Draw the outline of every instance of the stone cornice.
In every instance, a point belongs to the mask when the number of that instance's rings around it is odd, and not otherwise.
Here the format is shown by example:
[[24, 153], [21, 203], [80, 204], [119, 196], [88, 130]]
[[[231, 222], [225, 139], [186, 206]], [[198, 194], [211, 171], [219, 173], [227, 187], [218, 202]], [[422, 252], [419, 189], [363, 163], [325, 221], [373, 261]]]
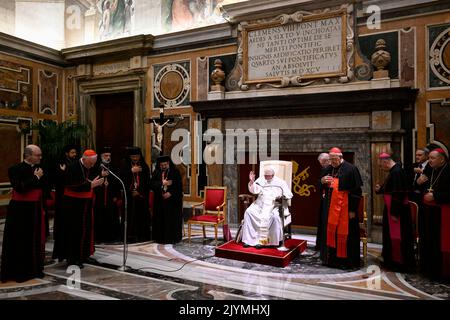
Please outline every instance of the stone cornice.
[[193, 110], [206, 118], [217, 117], [230, 118], [234, 117], [277, 116], [290, 116], [308, 114], [334, 113], [337, 110], [342, 113], [364, 112], [380, 110], [386, 110], [401, 111], [411, 107], [416, 98], [418, 90], [407, 87], [401, 87], [397, 88], [390, 88], [337, 92], [324, 92], [305, 94], [289, 94], [281, 96], [272, 96], [217, 100], [199, 101], [192, 101]]
[[371, 13], [366, 12], [366, 7], [373, 4], [379, 6], [381, 10], [381, 17], [382, 21], [391, 20], [397, 20], [403, 18], [419, 16], [429, 14], [436, 12], [449, 11], [450, 9], [450, 0], [378, 0], [374, 0], [369, 4], [364, 3], [363, 10], [358, 11], [358, 24], [366, 23], [366, 22]]
[[227, 23], [219, 24], [190, 30], [160, 35], [155, 37], [154, 42], [153, 50], [158, 53], [168, 50], [173, 52], [173, 48], [177, 48], [177, 51], [198, 47], [202, 47], [211, 43], [229, 42], [231, 40], [235, 42], [236, 38], [233, 33], [233, 29], [231, 25]]
[[25, 58], [31, 59], [50, 64], [63, 67], [68, 66], [67, 61], [62, 57], [61, 52], [55, 49], [50, 48], [13, 36], [4, 33], [0, 33], [0, 51], [6, 53]]
[[251, 1], [240, 2], [222, 6], [232, 23], [240, 23], [238, 22], [258, 19], [262, 19], [276, 16], [280, 14], [288, 14], [293, 13], [299, 10], [310, 11], [322, 8], [327, 8], [337, 6], [344, 4], [358, 3], [363, 0], [282, 0], [249, 0]]
[[115, 60], [119, 59], [130, 58], [134, 56], [145, 55], [149, 54], [153, 47], [154, 36], [150, 35], [139, 35], [86, 45], [63, 49], [62, 50], [62, 55], [67, 61], [75, 63], [91, 63], [106, 60]]

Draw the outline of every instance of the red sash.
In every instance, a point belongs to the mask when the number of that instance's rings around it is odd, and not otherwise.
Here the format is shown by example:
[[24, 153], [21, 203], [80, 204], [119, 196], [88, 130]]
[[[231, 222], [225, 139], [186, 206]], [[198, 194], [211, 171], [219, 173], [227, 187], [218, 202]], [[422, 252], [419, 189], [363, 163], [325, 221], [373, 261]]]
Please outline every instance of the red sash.
[[397, 218], [397, 221], [394, 220], [391, 214], [392, 199], [392, 195], [388, 194], [383, 194], [385, 204], [387, 209], [389, 229], [391, 244], [391, 248], [392, 260], [396, 262], [401, 264], [403, 260], [401, 250], [401, 223], [400, 214]]
[[40, 189], [33, 189], [29, 191], [24, 193], [20, 193], [16, 191], [13, 188], [11, 200], [20, 201], [25, 201], [34, 202], [41, 201], [42, 199], [42, 190]]
[[45, 212], [43, 206], [43, 194], [42, 189], [33, 189], [27, 192], [23, 193], [16, 192], [13, 188], [11, 200], [17, 201], [34, 202], [40, 202], [41, 220], [40, 230], [41, 234], [40, 238], [41, 252], [45, 258], [45, 251], [46, 233], [45, 216]]
[[338, 191], [339, 182], [338, 178], [333, 178], [331, 186], [333, 188], [331, 196], [328, 218], [327, 233], [327, 246], [334, 248], [336, 248], [336, 231], [337, 233], [337, 257], [343, 258], [347, 258], [347, 249], [348, 227], [349, 222], [348, 199], [348, 191]]
[[65, 188], [64, 193], [64, 195], [71, 197], [85, 199], [92, 199], [94, 194], [93, 191], [77, 192], [71, 190], [67, 188]]
[[424, 204], [429, 206], [438, 207], [441, 209], [441, 241], [442, 263], [442, 272], [445, 277], [450, 277], [450, 204], [438, 204], [434, 201], [428, 202], [424, 200]]

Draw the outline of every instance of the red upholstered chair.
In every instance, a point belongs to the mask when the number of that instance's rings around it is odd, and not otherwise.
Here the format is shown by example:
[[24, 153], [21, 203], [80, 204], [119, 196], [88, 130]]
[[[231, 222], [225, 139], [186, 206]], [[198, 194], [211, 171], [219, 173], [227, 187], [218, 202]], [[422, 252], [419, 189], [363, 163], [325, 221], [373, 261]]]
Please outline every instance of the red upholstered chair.
[[418, 255], [419, 249], [418, 251], [419, 245], [419, 237], [418, 220], [419, 208], [417, 203], [412, 201], [408, 201], [411, 215], [412, 223], [414, 227], [414, 234], [415, 246], [417, 258], [419, 258]]
[[[191, 234], [191, 226], [194, 224], [201, 225], [203, 230], [203, 237], [206, 238], [206, 234], [205, 227], [207, 226], [214, 227], [215, 235], [215, 241], [217, 245], [218, 226], [226, 224], [226, 204], [227, 196], [226, 198], [227, 189], [226, 187], [218, 186], [206, 186], [204, 189], [204, 201], [200, 203], [192, 205], [193, 216], [188, 220], [188, 239], [190, 244]], [[203, 206], [202, 213], [199, 215], [195, 215], [195, 207], [200, 207], [198, 206]]]
[[363, 256], [365, 263], [367, 260], [367, 247], [368, 239], [367, 208], [367, 193], [363, 193], [359, 203], [358, 216], [359, 223], [360, 237], [360, 241], [362, 242], [363, 246]]

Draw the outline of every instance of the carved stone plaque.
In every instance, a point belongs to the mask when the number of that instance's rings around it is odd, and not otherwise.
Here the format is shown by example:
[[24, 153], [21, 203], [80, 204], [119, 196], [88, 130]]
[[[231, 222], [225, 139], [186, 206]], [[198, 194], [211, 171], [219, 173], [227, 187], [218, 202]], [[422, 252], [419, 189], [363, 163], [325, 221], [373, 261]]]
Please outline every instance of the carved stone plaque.
[[[335, 11], [312, 14], [302, 11], [289, 15], [281, 15], [271, 20], [248, 23], [241, 23], [241, 48], [243, 71], [242, 85], [281, 82], [283, 87], [287, 84], [297, 85], [305, 79], [340, 77], [347, 76], [349, 40], [348, 35], [348, 15], [349, 11], [346, 7]], [[350, 46], [353, 51], [353, 38]]]

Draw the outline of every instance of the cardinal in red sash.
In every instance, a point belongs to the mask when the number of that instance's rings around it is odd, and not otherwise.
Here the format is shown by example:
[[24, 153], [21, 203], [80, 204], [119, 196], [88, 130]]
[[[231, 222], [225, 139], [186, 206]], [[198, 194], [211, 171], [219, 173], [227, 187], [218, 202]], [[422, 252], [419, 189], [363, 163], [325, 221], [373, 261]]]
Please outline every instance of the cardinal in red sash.
[[325, 211], [323, 217], [326, 217], [326, 239], [321, 239], [327, 243], [322, 245], [321, 258], [324, 265], [331, 267], [346, 269], [360, 268], [360, 241], [359, 237], [358, 208], [362, 193], [362, 180], [359, 171], [356, 166], [344, 160], [342, 152], [339, 148], [335, 147], [329, 150], [329, 157], [331, 165], [326, 168], [322, 174], [321, 183], [323, 184], [325, 193], [323, 209]]
[[28, 145], [24, 151], [24, 161], [10, 168], [8, 172], [12, 188], [12, 194], [7, 213], [3, 238], [1, 266], [1, 281], [4, 282], [11, 280], [18, 282], [24, 282], [34, 278], [42, 278], [44, 266], [46, 232], [43, 205], [43, 201], [48, 192], [46, 175], [40, 165], [42, 154], [41, 149], [35, 145]]
[[94, 189], [102, 185], [104, 181], [97, 173], [94, 167], [97, 160], [97, 155], [95, 151], [89, 149], [83, 152], [82, 158], [68, 166], [65, 181], [63, 204], [64, 214], [64, 250], [63, 255], [67, 260], [67, 265], [77, 265], [81, 268], [89, 256], [93, 255], [94, 251], [94, 216], [93, 207], [95, 199], [94, 194]]

